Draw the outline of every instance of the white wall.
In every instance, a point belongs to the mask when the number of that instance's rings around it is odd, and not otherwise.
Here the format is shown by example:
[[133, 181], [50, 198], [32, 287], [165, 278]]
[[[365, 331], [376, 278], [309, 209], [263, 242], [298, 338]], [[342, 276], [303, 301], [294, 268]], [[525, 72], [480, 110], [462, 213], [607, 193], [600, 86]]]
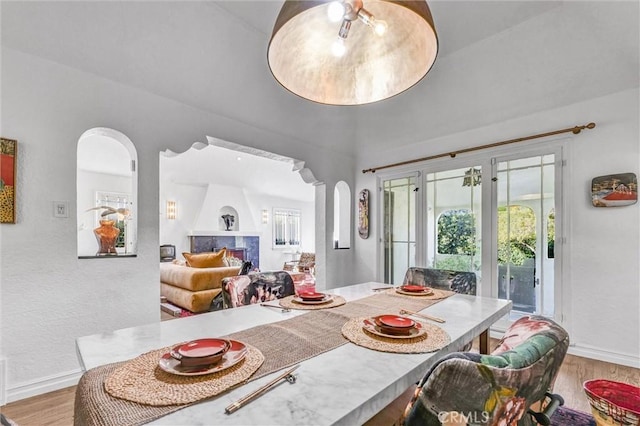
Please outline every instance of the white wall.
[[[569, 179], [564, 182], [567, 245], [565, 246], [561, 304], [564, 317], [562, 323], [570, 333], [572, 353], [640, 367], [640, 272], [639, 268], [640, 246], [640, 205], [616, 208], [595, 208], [591, 206], [590, 187], [592, 177], [616, 173], [631, 172], [640, 175], [639, 122], [639, 93], [636, 89], [622, 92], [441, 138], [418, 143], [400, 151], [364, 152], [358, 160], [358, 170], [455, 150], [459, 148], [485, 144], [517, 137], [581, 125], [594, 121], [598, 126], [593, 130], [586, 130], [578, 135], [569, 135], [567, 162]], [[376, 174], [359, 174], [356, 178], [356, 193], [365, 188], [371, 190], [371, 236], [366, 241], [356, 237], [356, 281], [362, 281], [376, 278], [377, 243], [380, 227], [376, 214], [379, 208], [379, 199], [376, 187]], [[465, 161], [465, 155], [460, 155], [454, 160], [447, 159], [454, 169], [458, 161]], [[525, 145], [512, 146], [515, 150]], [[527, 143], [532, 145], [542, 140]]]
[[[301, 213], [301, 244], [300, 251], [311, 252], [315, 252], [315, 203], [251, 193], [246, 193], [247, 202], [256, 216], [255, 220], [261, 232], [260, 247], [260, 269], [264, 271], [273, 270], [282, 270], [285, 261], [291, 260], [291, 254], [284, 253], [293, 250], [291, 249], [273, 248], [273, 207], [278, 208], [299, 209]], [[261, 219], [261, 210], [266, 208], [269, 212], [269, 220], [267, 224], [262, 224]], [[310, 191], [314, 191], [313, 186], [309, 185]]]
[[[199, 214], [207, 190], [207, 186], [199, 186], [178, 184], [164, 180], [160, 182], [160, 221], [159, 228], [160, 244], [171, 244], [176, 246], [176, 257], [180, 259], [181, 253], [190, 251], [190, 242], [188, 237]], [[176, 202], [176, 220], [170, 220], [166, 218], [166, 200], [171, 200]]]
[[[180, 153], [208, 135], [305, 161], [318, 180], [334, 183], [341, 179], [353, 185], [353, 160], [289, 137], [255, 128], [243, 123], [209, 113], [83, 72], [3, 47], [1, 69], [2, 136], [18, 140], [17, 224], [0, 226], [0, 309], [1, 356], [7, 359], [7, 400], [11, 401], [73, 384], [77, 381], [80, 371], [74, 341], [76, 337], [159, 321], [159, 216], [165, 207], [159, 208], [159, 153], [167, 149]], [[77, 259], [76, 222], [76, 144], [84, 131], [96, 127], [107, 127], [123, 132], [135, 144], [138, 154], [138, 249], [136, 258], [96, 259]], [[53, 200], [69, 202], [69, 218], [53, 218]], [[350, 267], [335, 271], [337, 282], [352, 282]], [[320, 257], [329, 264], [334, 264], [334, 253], [326, 252]], [[339, 261], [351, 263], [347, 254], [342, 253]], [[333, 212], [332, 199], [323, 207]]]

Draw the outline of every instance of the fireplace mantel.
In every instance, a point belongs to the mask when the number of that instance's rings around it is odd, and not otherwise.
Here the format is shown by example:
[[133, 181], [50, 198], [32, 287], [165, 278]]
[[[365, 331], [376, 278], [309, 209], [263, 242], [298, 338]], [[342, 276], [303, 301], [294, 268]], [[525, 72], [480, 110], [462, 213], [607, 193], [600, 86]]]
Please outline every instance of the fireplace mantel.
[[257, 236], [257, 237], [261, 236], [261, 233], [256, 231], [201, 231], [191, 231], [188, 236], [227, 236]]

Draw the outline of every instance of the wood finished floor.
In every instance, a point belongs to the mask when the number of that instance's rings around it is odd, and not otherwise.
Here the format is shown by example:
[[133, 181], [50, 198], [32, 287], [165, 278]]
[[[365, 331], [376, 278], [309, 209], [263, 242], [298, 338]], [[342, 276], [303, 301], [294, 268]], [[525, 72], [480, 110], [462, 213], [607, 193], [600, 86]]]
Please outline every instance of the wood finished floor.
[[[573, 356], [567, 355], [559, 373], [555, 386], [554, 392], [561, 394], [565, 400], [565, 406], [582, 411], [589, 412], [590, 408], [582, 387], [583, 383], [587, 380], [595, 378], [606, 379], [628, 383], [640, 387], [640, 370], [634, 368]], [[75, 386], [10, 403], [0, 408], [0, 412], [21, 426], [66, 426], [73, 425], [73, 412], [75, 392]], [[413, 389], [409, 389], [404, 394], [365, 424], [367, 426], [379, 426], [392, 425], [400, 416], [412, 394]], [[174, 317], [168, 316], [162, 318], [168, 320]]]

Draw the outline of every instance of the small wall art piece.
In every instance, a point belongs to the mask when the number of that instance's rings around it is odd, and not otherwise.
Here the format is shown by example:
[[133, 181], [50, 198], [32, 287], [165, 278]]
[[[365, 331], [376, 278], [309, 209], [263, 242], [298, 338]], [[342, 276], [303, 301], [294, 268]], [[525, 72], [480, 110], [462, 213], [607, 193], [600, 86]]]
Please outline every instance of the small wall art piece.
[[358, 201], [358, 228], [359, 236], [364, 239], [367, 239], [369, 235], [369, 190], [365, 189], [360, 191]]
[[618, 207], [631, 205], [637, 203], [637, 176], [633, 173], [623, 173], [621, 174], [615, 174], [596, 177], [592, 181], [592, 202], [594, 207]]
[[0, 223], [16, 223], [16, 163], [17, 141], [15, 140], [0, 138]]

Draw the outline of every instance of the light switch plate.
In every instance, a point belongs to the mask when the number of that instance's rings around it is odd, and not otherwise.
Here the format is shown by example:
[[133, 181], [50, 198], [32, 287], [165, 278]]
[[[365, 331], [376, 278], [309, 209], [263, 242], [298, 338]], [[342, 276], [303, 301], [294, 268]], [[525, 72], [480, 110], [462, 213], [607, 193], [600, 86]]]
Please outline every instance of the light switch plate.
[[69, 215], [69, 202], [67, 201], [54, 201], [53, 204], [53, 213], [54, 217], [63, 218], [67, 218]]

